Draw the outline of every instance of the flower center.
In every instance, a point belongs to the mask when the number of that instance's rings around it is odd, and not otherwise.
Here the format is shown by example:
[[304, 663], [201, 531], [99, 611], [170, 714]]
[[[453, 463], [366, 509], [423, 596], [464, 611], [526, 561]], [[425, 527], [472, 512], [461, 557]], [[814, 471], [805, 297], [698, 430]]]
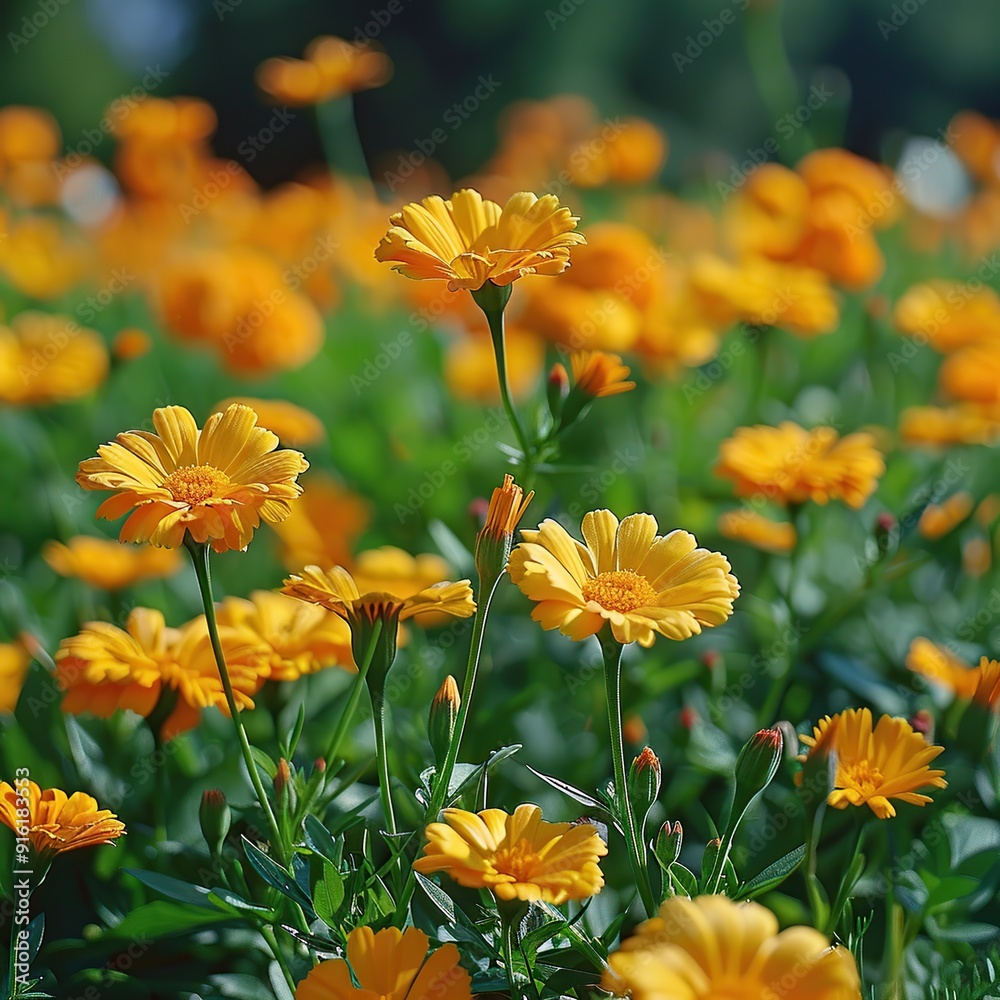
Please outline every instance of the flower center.
[[522, 841], [512, 847], [503, 848], [498, 851], [493, 860], [494, 867], [498, 873], [512, 876], [517, 882], [524, 882], [531, 881], [532, 877], [537, 871], [540, 860], [528, 843]]
[[843, 787], [856, 789], [866, 797], [871, 796], [877, 792], [884, 780], [881, 771], [866, 760], [862, 760], [855, 763], [842, 766], [841, 780], [836, 783]]
[[229, 477], [219, 469], [206, 465], [191, 465], [176, 469], [164, 480], [163, 487], [170, 492], [174, 500], [193, 505], [200, 504], [213, 497], [221, 497], [232, 483]]
[[638, 608], [657, 604], [658, 594], [646, 578], [631, 570], [620, 570], [602, 573], [585, 583], [582, 588], [582, 595], [585, 601], [594, 601], [607, 610], [628, 613]]

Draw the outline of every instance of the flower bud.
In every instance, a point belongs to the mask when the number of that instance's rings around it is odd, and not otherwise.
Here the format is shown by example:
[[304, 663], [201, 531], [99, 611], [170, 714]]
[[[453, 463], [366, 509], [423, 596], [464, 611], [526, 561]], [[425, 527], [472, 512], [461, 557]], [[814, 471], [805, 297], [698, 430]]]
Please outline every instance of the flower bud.
[[891, 513], [882, 512], [876, 519], [874, 530], [874, 537], [877, 548], [877, 559], [885, 558], [894, 554], [899, 543], [900, 533], [899, 522]]
[[716, 868], [720, 861], [720, 855], [722, 848], [722, 842], [720, 838], [715, 838], [707, 843], [703, 856], [702, 865], [703, 876], [715, 872]]
[[284, 758], [280, 758], [277, 768], [273, 783], [276, 794], [280, 797], [291, 777], [291, 770], [288, 761]]
[[772, 728], [759, 731], [745, 744], [740, 753], [735, 768], [735, 778], [738, 787], [742, 787], [747, 795], [751, 797], [764, 789], [773, 778], [782, 756], [784, 740], [780, 729]]
[[547, 384], [547, 399], [549, 410], [554, 421], [559, 421], [564, 403], [570, 391], [570, 383], [568, 374], [564, 366], [557, 362], [552, 368], [549, 374]]
[[199, 811], [199, 820], [202, 833], [211, 854], [214, 858], [221, 853], [224, 842], [231, 825], [231, 811], [224, 794], [220, 789], [207, 789], [203, 793]]
[[489, 505], [484, 526], [477, 536], [474, 558], [481, 583], [491, 587], [505, 571], [512, 546], [513, 536], [526, 509], [534, 495], [533, 490], [525, 496], [521, 487], [515, 483], [512, 476], [507, 473], [501, 486], [494, 489]]
[[661, 784], [662, 768], [659, 760], [651, 748], [647, 747], [632, 762], [626, 781], [629, 799], [639, 830], [642, 831], [649, 812], [658, 795]]
[[433, 699], [428, 718], [428, 734], [436, 762], [440, 766], [446, 758], [455, 731], [457, 718], [461, 703], [460, 693], [455, 679], [452, 675], [448, 675]]
[[671, 827], [670, 821], [666, 821], [660, 829], [653, 846], [653, 853], [661, 867], [666, 871], [680, 856], [683, 840], [683, 829], [680, 821], [675, 821]]
[[318, 757], [314, 762], [314, 771], [321, 773], [325, 772], [327, 766], [324, 758]]

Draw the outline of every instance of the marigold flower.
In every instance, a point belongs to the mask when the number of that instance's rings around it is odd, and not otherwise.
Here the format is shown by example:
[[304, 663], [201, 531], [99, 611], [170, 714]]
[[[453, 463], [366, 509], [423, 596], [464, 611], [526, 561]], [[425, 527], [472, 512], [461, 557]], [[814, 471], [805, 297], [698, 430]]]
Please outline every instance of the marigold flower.
[[320, 607], [295, 600], [280, 593], [269, 591], [253, 591], [248, 599], [229, 597], [218, 606], [217, 619], [220, 625], [232, 627], [237, 633], [246, 629], [248, 640], [263, 647], [260, 657], [269, 679], [276, 681], [291, 681], [334, 664], [356, 672], [351, 657], [351, 632], [342, 618]]
[[144, 546], [136, 549], [123, 546], [120, 542], [88, 536], [74, 536], [65, 544], [55, 541], [46, 542], [41, 553], [50, 567], [61, 576], [78, 578], [95, 588], [114, 591], [129, 587], [142, 580], [166, 577], [178, 571], [184, 563], [175, 550]]
[[622, 363], [619, 355], [598, 351], [574, 351], [570, 357], [574, 386], [587, 396], [594, 398], [623, 393], [635, 388], [636, 382], [626, 380], [631, 370]]
[[662, 132], [649, 121], [639, 118], [630, 118], [619, 123], [614, 133], [605, 139], [603, 134], [583, 140], [567, 157], [567, 168], [572, 176], [572, 183], [580, 187], [591, 188], [610, 183], [633, 184], [641, 183], [655, 177], [666, 159], [667, 143]]
[[368, 926], [352, 930], [347, 939], [346, 959], [332, 959], [320, 962], [296, 988], [295, 1000], [371, 1000], [374, 996], [384, 1000], [471, 1000], [471, 981], [468, 972], [461, 967], [459, 950], [450, 942], [429, 953], [428, 937], [416, 927], [408, 927], [405, 931], [392, 927], [375, 932]]
[[973, 694], [973, 700], [980, 706], [995, 711], [1000, 703], [1000, 662], [983, 657], [977, 670], [978, 676], [976, 688]]
[[779, 164], [764, 162], [751, 173], [739, 194], [728, 202], [723, 218], [726, 239], [739, 256], [758, 254], [781, 260], [787, 260], [793, 257], [805, 230], [805, 217], [810, 197], [808, 186], [796, 172]]
[[718, 529], [723, 536], [729, 539], [743, 542], [764, 551], [782, 554], [790, 552], [797, 544], [797, 535], [794, 525], [789, 522], [776, 522], [753, 511], [741, 510], [724, 511], [719, 517], [717, 523]]
[[856, 207], [856, 213], [844, 221], [854, 225], [858, 219], [871, 219], [877, 228], [886, 228], [899, 218], [903, 203], [898, 194], [899, 186], [891, 169], [840, 148], [824, 148], [808, 154], [795, 167], [815, 197], [832, 192], [844, 192], [850, 194]]
[[829, 805], [839, 809], [867, 805], [879, 819], [895, 817], [896, 811], [890, 799], [922, 806], [932, 801], [931, 797], [915, 791], [924, 787], [945, 788], [947, 784], [942, 770], [932, 770], [928, 766], [945, 748], [931, 744], [904, 719], [883, 715], [874, 727], [870, 708], [850, 710], [821, 719], [810, 736], [802, 735], [799, 740], [808, 747], [815, 747], [830, 727], [835, 727], [831, 748], [836, 754], [837, 765], [834, 786], [827, 800]]
[[1000, 409], [971, 404], [962, 404], [954, 407], [911, 407], [904, 410], [900, 417], [899, 433], [904, 443], [911, 445], [922, 445], [937, 448], [955, 444], [978, 444], [991, 445], [1000, 438]]
[[103, 383], [107, 375], [109, 365], [107, 352], [102, 339], [95, 331], [81, 327], [69, 317], [27, 310], [15, 316], [9, 326], [0, 325], [0, 401], [18, 405], [44, 405], [71, 401], [87, 395]]
[[1000, 334], [1000, 296], [987, 285], [972, 291], [965, 283], [937, 280], [911, 286], [896, 303], [892, 316], [894, 324], [900, 332], [910, 336], [919, 336], [927, 341], [936, 349], [946, 353], [960, 348], [992, 341]]
[[677, 896], [664, 901], [657, 916], [641, 924], [634, 935], [609, 956], [609, 969], [603, 974], [602, 987], [620, 996], [628, 995], [634, 1000], [663, 1000], [667, 998], [780, 996], [786, 1000], [861, 1000], [860, 980], [853, 955], [841, 946], [831, 947], [827, 938], [812, 927], [796, 926], [779, 932], [777, 920], [771, 912], [756, 902], [737, 903], [723, 896], [700, 896], [694, 899]]
[[[196, 726], [202, 710], [213, 705], [228, 714], [228, 706], [203, 615], [178, 629], [166, 627], [161, 612], [137, 606], [130, 614], [124, 630], [105, 622], [88, 622], [77, 636], [63, 640], [56, 655], [58, 684], [65, 692], [61, 709], [68, 714], [91, 713], [106, 719], [118, 709], [129, 709], [148, 718], [165, 691], [177, 691], [177, 703], [161, 727], [165, 740]], [[238, 707], [253, 709], [252, 693], [257, 692], [266, 676], [266, 647], [254, 636], [248, 641], [246, 633], [222, 627], [220, 634]]]
[[0, 643], [0, 713], [13, 713], [15, 709], [30, 666], [31, 656], [21, 643]]
[[157, 408], [152, 415], [156, 433], [129, 430], [98, 449], [98, 457], [81, 462], [75, 481], [85, 489], [117, 492], [99, 507], [97, 515], [112, 520], [132, 511], [122, 528], [119, 539], [174, 548], [182, 545], [188, 532], [196, 543], [211, 543], [216, 552], [247, 548], [261, 519], [274, 524], [290, 513], [290, 504], [302, 491], [295, 479], [309, 464], [299, 452], [277, 449], [278, 436], [257, 425], [257, 415], [251, 408], [234, 403], [222, 414], [212, 414], [201, 431], [190, 412], [180, 405]]
[[1000, 403], [1000, 352], [995, 343], [968, 346], [957, 351], [944, 360], [939, 373], [941, 387], [956, 400], [994, 406]]
[[933, 540], [943, 537], [965, 520], [972, 512], [974, 505], [973, 497], [963, 490], [949, 497], [940, 504], [928, 504], [924, 509], [918, 523], [918, 531], [925, 538]]
[[9, 224], [5, 238], [0, 243], [0, 269], [18, 290], [35, 299], [55, 299], [72, 289], [86, 273], [89, 259], [85, 246], [79, 239], [68, 234], [57, 219], [46, 215], [31, 215]]
[[446, 200], [434, 195], [407, 206], [390, 218], [391, 228], [375, 250], [376, 260], [395, 263], [394, 270], [414, 279], [448, 278], [449, 288], [477, 290], [489, 281], [502, 287], [529, 273], [558, 274], [568, 266], [571, 248], [586, 241], [582, 234], [574, 232], [578, 219], [552, 195], [537, 196], [526, 191], [513, 195], [503, 207], [472, 190], [465, 188]]
[[924, 637], [917, 637], [912, 641], [906, 656], [906, 667], [912, 671], [953, 691], [957, 697], [964, 699], [972, 698], [979, 680], [978, 670], [972, 667], [947, 649], [937, 645]]
[[487, 809], [477, 813], [452, 808], [442, 811], [445, 822], [431, 823], [425, 831], [428, 842], [424, 848], [424, 856], [414, 862], [413, 869], [424, 874], [443, 871], [461, 886], [490, 889], [499, 900], [544, 901], [555, 905], [596, 895], [605, 883], [597, 861], [607, 853], [607, 847], [592, 824], [549, 823], [543, 820], [539, 806], [526, 804], [519, 806], [511, 816], [499, 809]]
[[3, 173], [5, 166], [26, 162], [53, 160], [58, 155], [60, 144], [60, 130], [53, 116], [47, 111], [39, 108], [19, 105], [9, 105], [0, 109], [0, 177]]
[[29, 842], [35, 854], [46, 861], [60, 853], [113, 842], [125, 832], [125, 827], [110, 810], [100, 809], [96, 800], [88, 794], [78, 791], [68, 795], [59, 788], [42, 790], [33, 780], [27, 782], [27, 805], [30, 815], [26, 820], [17, 814], [24, 804], [17, 789], [5, 781], [0, 783], [0, 821], [18, 834], [27, 824]]
[[265, 427], [276, 435], [283, 445], [297, 448], [319, 443], [325, 436], [325, 429], [319, 418], [304, 408], [285, 400], [267, 400], [250, 397], [233, 397], [216, 404], [213, 412], [224, 412], [230, 405], [237, 404], [248, 406], [256, 412], [259, 426]]
[[826, 426], [808, 430], [786, 420], [777, 427], [760, 425], [741, 428], [722, 443], [716, 474], [733, 480], [737, 496], [762, 495], [784, 503], [800, 503], [809, 500], [821, 504], [837, 498], [855, 509], [860, 508], [874, 491], [879, 478], [885, 471], [884, 459], [875, 446], [873, 435], [866, 432], [854, 433], [841, 438], [833, 428]]
[[725, 556], [699, 548], [693, 534], [677, 529], [664, 536], [657, 535], [657, 521], [649, 514], [633, 514], [620, 521], [607, 509], [586, 513], [581, 526], [586, 544], [574, 540], [558, 522], [547, 518], [536, 530], [522, 530], [523, 542], [512, 551], [508, 568], [512, 581], [536, 604], [531, 617], [545, 629], [557, 629], [576, 641], [597, 634], [608, 622], [615, 639], [622, 644], [637, 641], [648, 648], [658, 634], [677, 641], [727, 621], [740, 587]]

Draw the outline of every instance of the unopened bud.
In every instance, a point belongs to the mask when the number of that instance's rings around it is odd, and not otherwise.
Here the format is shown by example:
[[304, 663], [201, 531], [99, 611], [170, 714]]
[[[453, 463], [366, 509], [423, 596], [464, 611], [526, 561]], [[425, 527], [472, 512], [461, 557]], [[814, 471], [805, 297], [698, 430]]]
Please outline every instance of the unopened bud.
[[722, 848], [722, 843], [720, 838], [716, 838], [708, 842], [703, 855], [702, 864], [702, 869], [703, 873], [711, 873], [715, 871], [716, 867], [720, 860], [720, 855]]
[[633, 761], [626, 779], [629, 800], [638, 828], [642, 831], [649, 812], [659, 793], [661, 784], [662, 770], [659, 759], [650, 748], [646, 747]]
[[721, 661], [721, 653], [715, 649], [709, 649], [702, 652], [700, 659], [702, 664], [707, 668], [711, 670], [717, 667]]
[[278, 763], [277, 770], [273, 782], [274, 787], [276, 794], [280, 797], [286, 786], [291, 778], [291, 771], [289, 763], [285, 758], [281, 758]]
[[527, 507], [534, 495], [533, 490], [525, 496], [521, 487], [516, 484], [512, 476], [507, 473], [501, 486], [494, 489], [488, 508], [484, 526], [477, 536], [474, 557], [481, 583], [491, 587], [505, 571], [510, 553], [514, 534]]
[[560, 363], [556, 363], [549, 373], [547, 385], [547, 400], [549, 409], [554, 421], [558, 422], [562, 413], [563, 405], [570, 391], [570, 382], [568, 374], [564, 366]]
[[688, 730], [692, 729], [699, 719], [697, 712], [691, 707], [686, 706], [679, 712], [679, 720], [682, 727]]
[[653, 846], [654, 857], [665, 871], [679, 858], [681, 852], [683, 840], [683, 829], [680, 821], [675, 821], [672, 826], [670, 821], [666, 821], [660, 829]]
[[461, 701], [459, 690], [455, 679], [452, 675], [448, 675], [433, 699], [428, 718], [428, 735], [438, 767], [444, 762], [454, 734]]
[[930, 743], [933, 741], [934, 720], [930, 712], [925, 709], [921, 709], [916, 712], [911, 720], [911, 725], [914, 730], [925, 735]]
[[314, 761], [314, 765], [313, 767], [314, 771], [321, 773], [325, 772], [327, 766], [324, 758], [319, 757]]
[[748, 801], [770, 783], [776, 772], [782, 756], [784, 741], [781, 729], [772, 728], [759, 731], [753, 735], [741, 750], [735, 768], [735, 777], [737, 788], [737, 799], [745, 796]]
[[894, 554], [898, 545], [900, 532], [898, 521], [891, 513], [882, 512], [876, 519], [874, 530], [874, 537], [877, 547], [879, 558], [889, 557]]
[[231, 811], [224, 794], [220, 789], [209, 789], [203, 792], [199, 813], [199, 820], [203, 836], [208, 846], [211, 856], [216, 857], [221, 853], [224, 842], [231, 825]]

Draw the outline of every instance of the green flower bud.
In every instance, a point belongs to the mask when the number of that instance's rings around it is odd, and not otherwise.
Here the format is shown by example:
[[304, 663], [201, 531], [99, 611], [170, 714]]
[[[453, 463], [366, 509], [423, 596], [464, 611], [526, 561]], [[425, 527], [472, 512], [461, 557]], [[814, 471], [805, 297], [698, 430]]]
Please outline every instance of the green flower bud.
[[680, 821], [675, 821], [671, 827], [670, 821], [666, 821], [660, 829], [653, 846], [653, 853], [661, 867], [666, 871], [680, 856], [683, 840], [683, 829]]
[[199, 819], [202, 833], [213, 858], [221, 854], [223, 844], [231, 826], [231, 811], [223, 792], [218, 789], [210, 789], [203, 792], [202, 798], [199, 810]]
[[460, 694], [454, 676], [448, 675], [433, 699], [428, 718], [428, 734], [436, 762], [440, 766], [446, 758], [455, 730], [457, 718], [461, 704]]

